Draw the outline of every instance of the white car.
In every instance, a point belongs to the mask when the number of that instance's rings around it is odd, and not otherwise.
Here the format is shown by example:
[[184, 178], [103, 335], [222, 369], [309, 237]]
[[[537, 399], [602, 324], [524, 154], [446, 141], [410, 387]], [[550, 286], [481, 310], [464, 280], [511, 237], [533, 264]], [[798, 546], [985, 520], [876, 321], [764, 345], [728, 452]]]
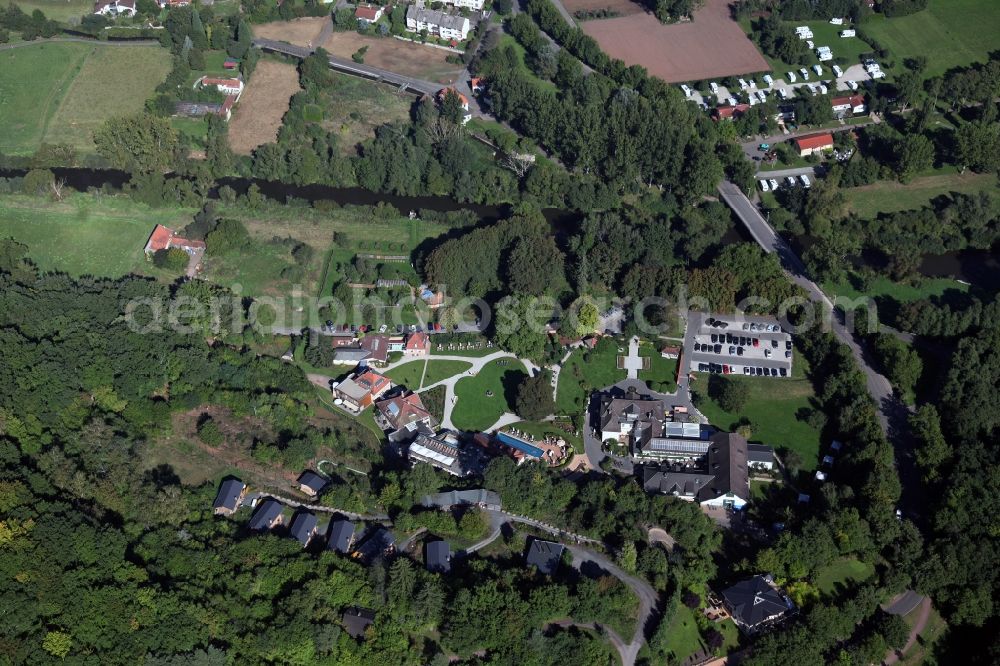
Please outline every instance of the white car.
[[761, 189], [764, 192], [768, 192], [770, 191], [770, 187], [768, 181], [765, 179], [763, 179], [759, 181]]
[[748, 85], [747, 83], [744, 79], [740, 78], [738, 81], [741, 90], [746, 90], [748, 89]]
[[731, 106], [736, 106], [738, 102], [735, 98], [731, 97], [730, 96], [727, 100], [728, 105]]
[[789, 187], [793, 187], [793, 189], [796, 185], [796, 180], [793, 176], [789, 176], [785, 179]]
[[857, 91], [859, 87], [856, 81], [852, 80], [848, 80], [847, 83], [848, 87], [853, 91]]
[[769, 74], [765, 74], [762, 78], [766, 85], [768, 86], [772, 86], [774, 82], [774, 79]]
[[804, 81], [808, 81], [809, 79], [809, 71], [805, 68], [800, 68], [799, 72], [801, 76]]
[[787, 74], [790, 83], [795, 83], [797, 79], [795, 73], [790, 71]]
[[805, 86], [814, 97], [817, 93], [817, 89], [815, 85], [811, 83], [809, 83], [805, 85]]
[[829, 91], [828, 87], [824, 84], [820, 84], [819, 88], [820, 90], [820, 94], [826, 95]]
[[815, 45], [813, 41], [811, 40], [807, 40], [806, 43], [808, 48], [811, 50], [815, 48]]
[[387, 331], [388, 327], [386, 324], [382, 324], [379, 329], [379, 333], [384, 333]]
[[810, 180], [806, 174], [801, 174], [800, 179], [804, 188], [810, 188], [811, 184]]
[[843, 25], [843, 18], [833, 18], [830, 20], [830, 24], [835, 25]]
[[777, 180], [772, 178], [768, 181], [771, 187], [772, 191], [777, 191], [779, 184]]
[[823, 70], [821, 66], [817, 64], [812, 67], [812, 68], [815, 72], [817, 76], [821, 76], [823, 72]]
[[713, 94], [717, 94], [719, 90], [719, 85], [715, 82], [710, 82], [709, 86], [711, 91]]
[[792, 95], [791, 94], [787, 88], [779, 88], [778, 91], [781, 97], [785, 100], [790, 99]]
[[843, 71], [840, 67], [839, 65], [834, 64], [833, 66], [832, 64], [832, 69], [835, 76], [839, 78], [843, 76]]
[[750, 79], [748, 82], [749, 88], [752, 90], [756, 89], [756, 83], [754, 79]]

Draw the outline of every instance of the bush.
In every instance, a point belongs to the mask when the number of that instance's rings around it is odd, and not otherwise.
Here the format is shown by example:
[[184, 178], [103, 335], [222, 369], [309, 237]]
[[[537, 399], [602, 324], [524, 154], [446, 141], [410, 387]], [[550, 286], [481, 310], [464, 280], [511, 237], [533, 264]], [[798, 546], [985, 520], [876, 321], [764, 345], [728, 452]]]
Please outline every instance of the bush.
[[156, 251], [153, 256], [153, 262], [156, 267], [173, 272], [177, 272], [186, 269], [189, 262], [189, 255], [179, 247]]
[[215, 421], [210, 417], [206, 416], [199, 424], [197, 430], [199, 438], [207, 445], [214, 447], [221, 445], [223, 441], [223, 436], [221, 431]]
[[22, 190], [25, 194], [34, 195], [41, 195], [47, 193], [51, 188], [55, 181], [55, 177], [52, 171], [45, 169], [32, 169], [24, 177], [22, 183]]

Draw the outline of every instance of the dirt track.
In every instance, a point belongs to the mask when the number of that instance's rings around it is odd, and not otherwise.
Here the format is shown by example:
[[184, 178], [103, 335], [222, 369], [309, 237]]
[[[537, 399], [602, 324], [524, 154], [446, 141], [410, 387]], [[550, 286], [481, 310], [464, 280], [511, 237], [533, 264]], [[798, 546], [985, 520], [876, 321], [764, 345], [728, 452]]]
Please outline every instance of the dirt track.
[[234, 153], [247, 155], [260, 145], [275, 141], [283, 118], [289, 107], [289, 100], [299, 89], [298, 73], [293, 65], [262, 60], [255, 69], [237, 106], [228, 131], [229, 143]]
[[706, 0], [705, 6], [696, 12], [693, 21], [671, 25], [662, 24], [651, 14], [643, 13], [611, 19], [583, 21], [581, 26], [585, 33], [594, 38], [606, 53], [629, 64], [641, 64], [653, 75], [669, 82], [692, 81], [767, 70], [770, 66], [740, 27], [729, 15], [728, 0]]

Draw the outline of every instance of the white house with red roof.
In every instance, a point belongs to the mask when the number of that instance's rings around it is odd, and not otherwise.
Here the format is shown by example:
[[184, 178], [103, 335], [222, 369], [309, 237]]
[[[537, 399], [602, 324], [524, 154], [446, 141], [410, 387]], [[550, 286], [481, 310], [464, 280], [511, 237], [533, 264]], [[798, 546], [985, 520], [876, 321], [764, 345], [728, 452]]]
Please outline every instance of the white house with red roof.
[[847, 96], [832, 97], [831, 102], [832, 109], [835, 115], [862, 114], [866, 112], [866, 107], [863, 95], [851, 95]]
[[228, 95], [234, 95], [239, 96], [242, 92], [244, 88], [244, 82], [238, 78], [227, 78], [201, 77], [195, 84], [202, 87], [210, 86], [214, 86], [218, 91]]
[[427, 356], [430, 352], [430, 340], [428, 334], [424, 332], [417, 332], [408, 336], [405, 343], [403, 351], [404, 355], [409, 356]]
[[94, 14], [108, 17], [129, 16], [136, 16], [136, 5], [135, 0], [98, 0], [94, 6]]
[[355, 9], [355, 18], [359, 21], [369, 24], [377, 22], [384, 15], [384, 10], [382, 6], [360, 5]]
[[175, 231], [164, 226], [157, 224], [150, 236], [145, 247], [144, 251], [147, 256], [151, 256], [156, 252], [162, 250], [168, 250], [174, 248], [181, 249], [188, 253], [189, 255], [206, 248], [204, 241], [187, 239], [183, 238], [177, 236]]

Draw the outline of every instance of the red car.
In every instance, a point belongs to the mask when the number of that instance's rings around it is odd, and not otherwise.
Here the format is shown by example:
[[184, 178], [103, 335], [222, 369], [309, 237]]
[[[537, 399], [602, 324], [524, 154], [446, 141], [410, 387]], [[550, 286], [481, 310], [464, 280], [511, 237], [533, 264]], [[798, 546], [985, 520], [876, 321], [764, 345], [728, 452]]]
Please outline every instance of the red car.
[[757, 338], [753, 338], [753, 346], [755, 347], [759, 347], [759, 339]]
[[722, 366], [723, 372], [723, 374], [730, 374], [730, 368], [728, 365], [724, 365]]

